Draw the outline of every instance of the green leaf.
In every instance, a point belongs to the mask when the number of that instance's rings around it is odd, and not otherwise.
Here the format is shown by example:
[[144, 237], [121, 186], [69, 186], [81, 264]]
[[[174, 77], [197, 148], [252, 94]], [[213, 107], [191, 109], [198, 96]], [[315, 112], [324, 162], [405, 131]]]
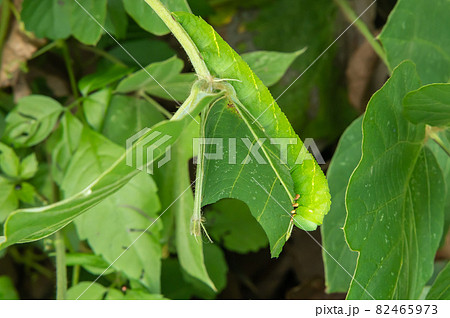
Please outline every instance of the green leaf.
[[[292, 138], [293, 145], [288, 147], [285, 168], [289, 169], [290, 176], [278, 176], [279, 168], [274, 169], [269, 173], [275, 175], [275, 179], [266, 184], [260, 184], [260, 192], [266, 196], [279, 180], [284, 188], [284, 194], [278, 192], [273, 197], [269, 196], [270, 201], [279, 201], [281, 206], [289, 212], [284, 211], [268, 209], [269, 213], [264, 213], [264, 218], [273, 213], [269, 218], [275, 218], [278, 213], [287, 214], [289, 222], [293, 200], [296, 194], [300, 194], [299, 206], [294, 217], [296, 226], [306, 230], [312, 230], [322, 223], [324, 215], [328, 212], [330, 205], [330, 197], [326, 179], [317, 163], [305, 148], [284, 114], [280, 109], [267, 88], [242, 59], [204, 20], [193, 15], [185, 13], [176, 13], [175, 16], [192, 39], [195, 44], [212, 75], [220, 80], [233, 79], [230, 83], [224, 83], [232, 102], [232, 108], [239, 113], [244, 122], [241, 122], [249, 129], [254, 141], [257, 134], [256, 129], [264, 133], [257, 138]], [[280, 232], [270, 234], [269, 240], [273, 255], [277, 255], [282, 248]], [[254, 216], [262, 217], [261, 211], [265, 212], [264, 205], [260, 206], [260, 211], [251, 208], [256, 203], [247, 196], [246, 200]], [[277, 231], [283, 231], [282, 227], [284, 222], [279, 220], [275, 223], [266, 219], [272, 229], [277, 223], [280, 227]], [[254, 187], [247, 183], [245, 187], [249, 187], [253, 190], [242, 189], [242, 196], [249, 191], [254, 191]], [[280, 158], [269, 159], [270, 155], [265, 154], [266, 159], [280, 163]], [[223, 197], [219, 195], [214, 198], [217, 200]], [[255, 198], [260, 201], [263, 197]], [[222, 171], [228, 171], [223, 167]], [[248, 183], [250, 178], [246, 176]], [[223, 195], [228, 191], [222, 191]], [[288, 184], [293, 181], [293, 185]], [[278, 153], [277, 149], [274, 153]]]
[[450, 300], [450, 261], [445, 267], [439, 274], [431, 287], [431, 288], [426, 297], [427, 300]]
[[[23, 243], [38, 240], [48, 236], [70, 223], [73, 219], [119, 190], [141, 171], [133, 167], [127, 166], [126, 153], [122, 153], [109, 168], [84, 189], [68, 198], [50, 205], [42, 207], [18, 210], [10, 214], [4, 225], [4, 236], [0, 236], [0, 249], [18, 243]], [[151, 165], [165, 154], [166, 148], [172, 144], [182, 134], [183, 130], [193, 119], [186, 113], [172, 118], [172, 120], [159, 123], [141, 137], [128, 152], [132, 157], [136, 159], [136, 149], [153, 145], [143, 140], [156, 131], [162, 136], [168, 135], [172, 137], [166, 141], [158, 143], [153, 152], [153, 160], [149, 160], [146, 164]], [[196, 117], [199, 112], [222, 94], [207, 94], [195, 90], [185, 106], [191, 116]]]
[[424, 86], [406, 95], [403, 101], [404, 111], [404, 115], [413, 123], [417, 124], [421, 123], [430, 125], [431, 126], [450, 126], [450, 84], [442, 84], [433, 84]]
[[[426, 144], [426, 145], [433, 153], [443, 173], [446, 184], [447, 192], [450, 191], [450, 157], [435, 141], [430, 138]], [[440, 244], [439, 245], [441, 248], [445, 243], [446, 238], [450, 224], [450, 196], [448, 192], [445, 201], [445, 216], [444, 229]], [[450, 149], [450, 130], [446, 130], [438, 133], [436, 135], [442, 142], [444, 146], [448, 149]]]
[[164, 119], [160, 112], [151, 104], [146, 100], [130, 96], [118, 95], [114, 95], [104, 119], [103, 132], [104, 135], [119, 145], [125, 145], [126, 139], [145, 128], [153, 126]]
[[196, 78], [193, 73], [181, 73], [184, 64], [182, 60], [175, 56], [164, 61], [150, 64], [144, 69], [130, 75], [119, 83], [116, 91], [123, 93], [128, 93], [134, 91], [142, 90], [151, 95], [171, 100], [174, 99], [179, 101], [186, 99], [193, 82]]
[[120, 39], [125, 38], [128, 25], [128, 18], [124, 8], [122, 0], [108, 0], [107, 5], [107, 14], [105, 24], [105, 28], [111, 33]]
[[115, 271], [112, 267], [106, 271], [105, 270], [110, 264], [105, 261], [101, 256], [93, 254], [79, 253], [66, 253], [66, 265], [69, 266], [79, 265], [81, 266], [91, 273], [95, 275], [107, 275]]
[[189, 161], [192, 157], [193, 152], [192, 150], [193, 138], [198, 135], [199, 128], [196, 122], [192, 122], [184, 131], [178, 142], [171, 148], [172, 156], [172, 160], [158, 170], [157, 175], [158, 185], [160, 190], [159, 194], [162, 202], [163, 210], [174, 218], [175, 228], [175, 241], [178, 258], [180, 265], [186, 273], [202, 282], [212, 290], [216, 292], [216, 288], [207, 271], [204, 261], [202, 240], [191, 235], [191, 218], [194, 207], [194, 201], [191, 186], [189, 167]]
[[18, 177], [19, 177], [20, 171], [20, 161], [13, 149], [2, 143], [0, 143], [0, 168], [3, 173], [8, 176], [13, 178]]
[[23, 159], [20, 165], [20, 175], [21, 179], [25, 179], [24, 180], [32, 178], [36, 173], [38, 169], [38, 162], [36, 158], [36, 155], [37, 154], [33, 153]]
[[[142, 173], [135, 177], [118, 191], [76, 219], [75, 223], [80, 239], [87, 239], [95, 254], [100, 255], [110, 264], [114, 262], [113, 268], [124, 272], [129, 278], [140, 280], [153, 292], [159, 292], [160, 288], [159, 282], [161, 250], [159, 243], [159, 224], [153, 224], [146, 234], [141, 235], [143, 231], [153, 223], [160, 208], [159, 200], [156, 194], [156, 188], [152, 179], [149, 175]], [[62, 184], [62, 188], [65, 197], [69, 197], [81, 191], [111, 166], [114, 162], [123, 152], [122, 148], [109, 141], [104, 137], [88, 129], [84, 129], [81, 138], [79, 147], [71, 161]], [[121, 253], [129, 247], [125, 254]], [[115, 262], [118, 255], [122, 256]]]
[[24, 23], [27, 30], [33, 32], [39, 38], [48, 38], [53, 40], [64, 39], [70, 36], [71, 32], [71, 25], [70, 23], [73, 0], [24, 0], [22, 5], [21, 18]]
[[328, 293], [341, 292], [346, 292], [349, 288], [356, 265], [357, 259], [357, 253], [350, 250], [345, 239], [343, 228], [346, 218], [345, 195], [349, 180], [352, 173], [358, 164], [361, 158], [362, 128], [362, 115], [349, 126], [342, 136], [327, 171], [327, 178], [329, 183], [332, 202], [330, 212], [324, 220], [321, 230], [323, 249], [323, 257], [325, 272], [326, 287]]
[[[242, 140], [246, 138], [252, 145], [256, 143], [255, 137], [236, 112], [233, 107], [228, 107], [226, 99], [218, 102], [210, 109], [205, 125], [205, 137], [210, 138], [215, 138], [222, 141], [222, 146], [216, 146], [223, 149], [223, 157], [218, 160], [205, 160], [205, 173], [202, 206], [210, 204], [224, 198], [234, 198], [245, 202], [250, 209], [251, 213], [265, 231], [270, 243], [272, 256], [278, 256], [286, 240], [290, 219], [291, 201], [278, 176], [283, 180], [292, 193], [293, 185], [286, 165], [281, 164], [277, 149], [267, 141], [265, 145], [273, 163], [273, 167], [269, 164], [261, 164], [253, 157], [248, 157], [250, 151]], [[205, 154], [215, 154], [217, 150], [215, 144], [206, 145]], [[234, 146], [236, 151], [230, 151]], [[247, 163], [248, 158], [252, 160]]]
[[428, 1], [418, 0], [399, 0], [395, 8], [391, 13], [387, 22], [380, 36], [380, 39], [385, 49], [390, 67], [393, 68], [404, 60], [410, 59], [416, 64], [418, 73], [423, 83], [427, 84], [435, 82], [448, 82], [450, 78], [450, 45], [447, 32], [450, 28], [450, 21], [447, 14], [450, 10], [450, 2], [447, 0], [435, 0], [431, 6]]
[[120, 65], [115, 64], [112, 66], [84, 77], [78, 82], [78, 86], [82, 94], [86, 96], [91, 92], [104, 87], [119, 80], [126, 75], [130, 73], [131, 69]]
[[[123, 0], [124, 6], [127, 12], [137, 23], [141, 27], [145, 30], [152, 33], [156, 35], [163, 35], [169, 33], [168, 29], [164, 23], [145, 1], [127, 0]], [[190, 12], [190, 8], [185, 0], [161, 0], [164, 6], [170, 11], [185, 11]]]
[[217, 293], [221, 291], [225, 288], [227, 281], [227, 276], [228, 268], [223, 251], [222, 252], [221, 248], [214, 244], [204, 244], [204, 250], [205, 264], [208, 272], [213, 282], [217, 289], [214, 293], [210, 289], [206, 289], [204, 285], [200, 285], [196, 282], [193, 282], [194, 294], [198, 295], [201, 298], [208, 299], [212, 299], [216, 297]]
[[83, 103], [83, 110], [86, 117], [87, 122], [97, 131], [101, 131], [103, 124], [106, 112], [108, 108], [112, 93], [112, 88], [105, 88], [94, 93], [90, 95]]
[[18, 207], [19, 201], [15, 188], [15, 184], [9, 180], [1, 176], [0, 177], [0, 224], [4, 221], [8, 215]]
[[351, 249], [359, 252], [357, 268], [347, 298], [355, 299], [417, 299], [433, 272], [433, 261], [442, 233], [444, 200], [446, 190], [441, 170], [431, 151], [424, 147], [425, 125], [413, 125], [401, 116], [402, 107], [401, 102], [407, 93], [420, 87], [420, 82], [413, 63], [405, 62], [398, 67], [384, 87], [372, 97], [363, 120], [363, 132], [362, 157], [350, 180], [346, 196], [347, 217], [344, 229], [347, 241]]
[[84, 281], [68, 289], [66, 297], [67, 300], [103, 300], [104, 296], [108, 289], [100, 284], [94, 282], [91, 286], [91, 282]]
[[65, 112], [60, 122], [60, 125], [55, 132], [49, 139], [48, 143], [52, 158], [52, 167], [51, 165], [53, 179], [59, 184], [61, 184], [63, 178], [69, 162], [78, 147], [79, 142], [83, 126], [79, 120], [69, 112]]
[[248, 208], [243, 202], [236, 200], [225, 199], [213, 204], [205, 215], [207, 219], [206, 227], [214, 241], [221, 242], [226, 249], [243, 254], [251, 252], [256, 252], [268, 244], [267, 238], [262, 227], [258, 224]]
[[107, 0], [98, 0], [94, 1], [88, 0], [77, 0], [77, 2], [73, 2], [72, 5], [71, 19], [72, 33], [75, 38], [84, 44], [93, 45], [97, 44], [103, 32], [102, 26], [105, 24], [107, 8]]
[[0, 300], [18, 300], [19, 296], [10, 277], [6, 276], [0, 276]]
[[6, 119], [7, 123], [6, 134], [9, 141], [17, 147], [27, 147], [35, 145], [46, 139], [53, 129], [63, 108], [56, 100], [42, 95], [30, 95], [20, 99], [17, 105], [12, 112], [9, 113]]
[[247, 53], [242, 55], [243, 60], [248, 64], [253, 71], [262, 81], [266, 86], [271, 86], [278, 82], [286, 72], [291, 64], [292, 64], [297, 57], [306, 51], [306, 48], [298, 51], [290, 53], [266, 51], [258, 51]]

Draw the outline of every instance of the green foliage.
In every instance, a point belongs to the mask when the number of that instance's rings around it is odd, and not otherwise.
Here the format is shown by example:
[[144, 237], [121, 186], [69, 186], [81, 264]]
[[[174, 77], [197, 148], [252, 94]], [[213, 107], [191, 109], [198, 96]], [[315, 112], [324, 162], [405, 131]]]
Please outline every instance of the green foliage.
[[448, 18], [448, 13], [450, 9], [450, 2], [447, 0], [435, 0], [431, 6], [428, 1], [418, 0], [399, 0], [396, 6], [391, 14], [385, 27], [380, 35], [380, 39], [386, 51], [389, 64], [391, 69], [404, 60], [409, 59], [413, 61], [417, 66], [417, 71], [423, 83], [426, 84], [440, 82], [447, 83], [450, 79], [450, 44], [446, 30], [450, 29], [450, 21]]
[[[428, 291], [437, 248], [443, 245], [450, 223], [450, 178], [449, 81], [448, 0], [436, 0], [432, 6], [422, 0], [399, 0], [382, 31], [377, 53], [386, 58], [392, 77], [370, 100], [365, 114], [353, 122], [343, 134], [328, 168], [329, 187], [321, 169], [297, 135], [321, 138], [320, 148], [329, 147], [356, 116], [349, 106], [336, 42], [336, 6], [329, 0], [269, 1], [188, 1], [222, 32], [234, 47], [253, 51], [240, 56], [207, 22], [193, 15], [186, 0], [161, 0], [172, 13], [159, 10], [157, 0], [24, 0], [20, 14], [14, 14], [26, 36], [51, 40], [28, 60], [19, 59], [21, 75], [12, 78], [13, 88], [0, 91], [0, 225], [0, 256], [49, 278], [57, 277], [58, 299], [65, 293], [67, 267], [69, 274], [67, 299], [151, 300], [200, 298], [213, 300], [227, 286], [227, 276], [243, 282], [247, 289], [253, 285], [233, 261], [238, 255], [257, 251], [269, 245], [270, 256], [278, 258], [295, 224], [303, 230], [314, 230], [323, 222], [321, 230], [327, 292], [347, 292], [347, 299], [449, 299], [449, 264], [441, 271]], [[22, 292], [8, 276], [0, 276], [0, 299], [17, 299]], [[169, 33], [169, 25], [198, 73], [194, 74], [172, 36], [155, 37]], [[222, 140], [221, 148], [212, 143], [198, 147], [199, 136]], [[170, 147], [171, 160], [151, 174], [150, 167], [159, 163]], [[10, 27], [2, 19], [0, 34], [1, 49]], [[55, 256], [57, 275], [42, 261]], [[11, 245], [42, 240], [19, 250]], [[243, 6], [258, 14], [235, 14]], [[378, 41], [362, 26], [372, 45]], [[29, 84], [33, 93], [20, 99], [24, 92]], [[274, 138], [291, 138], [289, 146]], [[223, 155], [219, 161], [208, 157], [218, 153]], [[120, 40], [120, 44], [105, 34], [105, 30]], [[15, 11], [2, 10], [2, 18]], [[59, 91], [55, 84], [72, 88]], [[135, 161], [142, 150], [142, 162]], [[58, 231], [58, 245], [52, 234]], [[206, 237], [196, 235], [203, 229]]]
[[0, 276], [0, 300], [15, 300], [19, 299], [18, 293], [17, 292], [9, 276]]
[[[261, 130], [268, 138], [292, 138], [296, 141], [293, 146], [288, 148], [286, 162], [291, 178], [279, 177], [278, 168], [273, 169], [275, 173], [275, 179], [268, 183], [261, 184], [262, 189], [257, 191], [264, 197], [273, 189], [278, 178], [282, 185], [286, 194], [274, 195], [275, 200], [270, 197], [270, 201], [280, 201], [280, 205], [288, 208], [296, 194], [300, 194], [300, 207], [295, 218], [295, 224], [304, 230], [313, 230], [322, 223], [323, 218], [330, 208], [330, 199], [327, 182], [319, 166], [309, 153], [305, 152], [301, 141], [292, 128], [289, 122], [278, 106], [267, 88], [235, 51], [202, 19], [186, 13], [177, 13], [176, 17], [197, 46], [206, 64], [214, 76], [224, 79], [233, 79], [230, 84], [235, 92], [235, 96], [231, 96], [231, 102], [243, 118], [249, 116], [244, 122], [250, 131], [254, 140], [261, 138], [254, 130]], [[278, 255], [283, 244], [282, 236], [289, 237], [288, 230], [282, 235], [283, 222], [277, 217], [277, 233], [268, 233], [273, 255]], [[254, 212], [254, 216], [261, 219], [267, 209], [263, 208], [262, 212]], [[279, 214], [275, 210], [269, 209], [264, 218], [269, 214], [273, 216]], [[274, 158], [269, 158], [268, 152], [264, 150], [267, 161], [271, 162]], [[255, 202], [247, 202], [251, 209]], [[293, 185], [288, 185], [289, 179], [293, 180]], [[249, 183], [254, 179], [246, 178]], [[209, 203], [213, 202], [203, 199]], [[224, 197], [220, 196], [216, 200]]]
[[433, 84], [424, 86], [406, 95], [403, 101], [405, 116], [413, 123], [417, 124], [421, 123], [431, 125], [429, 126], [450, 127], [450, 84], [440, 84]]
[[189, 91], [195, 78], [195, 75], [191, 73], [180, 73], [183, 68], [183, 61], [175, 57], [174, 57], [162, 62], [152, 63], [144, 69], [140, 70], [121, 81], [116, 90], [121, 93], [128, 93], [134, 91], [142, 91], [151, 95], [171, 100], [173, 99], [181, 101], [186, 99], [189, 94]]
[[447, 264], [444, 269], [440, 272], [428, 293], [426, 299], [429, 300], [450, 300], [450, 289], [449, 285], [450, 277], [450, 263], [447, 263]]
[[361, 158], [362, 130], [362, 116], [351, 124], [344, 133], [341, 138], [327, 172], [327, 176], [330, 186], [330, 193], [332, 197], [332, 203], [330, 213], [324, 220], [321, 230], [323, 246], [324, 247], [323, 254], [327, 291], [331, 293], [336, 292], [346, 292], [349, 288], [356, 265], [357, 257], [357, 253], [350, 250], [345, 240], [343, 228], [346, 218], [345, 195], [350, 177], [352, 173], [358, 164]]
[[252, 216], [250, 211], [247, 206], [238, 200], [234, 200], [224, 199], [213, 205], [206, 215], [207, 219], [207, 228], [215, 242], [221, 242], [228, 250], [240, 253], [244, 253], [255, 252], [264, 247], [268, 244], [267, 238], [264, 232]]
[[271, 86], [277, 83], [283, 76], [290, 66], [294, 61], [297, 57], [304, 53], [306, 49], [304, 49], [291, 53], [276, 52], [264, 51], [258, 51], [247, 53], [242, 55], [243, 60], [249, 65], [252, 70], [261, 80], [266, 86]]
[[[356, 270], [348, 295], [350, 299], [360, 298], [393, 299], [417, 298], [433, 271], [433, 257], [437, 249], [442, 233], [444, 202], [440, 199], [446, 196], [446, 187], [441, 170], [431, 151], [423, 147], [425, 136], [425, 125], [414, 126], [401, 116], [402, 107], [401, 101], [407, 93], [420, 87], [420, 82], [414, 66], [411, 62], [404, 62], [394, 72], [392, 77], [383, 88], [374, 95], [368, 106], [363, 122], [362, 158], [350, 179], [346, 196], [346, 204], [348, 213], [344, 229], [349, 246], [360, 253]], [[401, 265], [406, 262], [408, 267]]]

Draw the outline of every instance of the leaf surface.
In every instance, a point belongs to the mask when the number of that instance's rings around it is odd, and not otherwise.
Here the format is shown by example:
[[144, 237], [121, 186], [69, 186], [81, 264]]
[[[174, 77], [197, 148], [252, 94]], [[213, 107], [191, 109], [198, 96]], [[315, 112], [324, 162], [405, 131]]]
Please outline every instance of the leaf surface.
[[417, 299], [433, 272], [433, 261], [442, 233], [444, 201], [442, 199], [446, 194], [445, 184], [441, 170], [431, 151], [424, 147], [425, 133], [425, 125], [413, 125], [401, 116], [402, 107], [401, 102], [407, 93], [420, 87], [420, 81], [412, 62], [404, 62], [394, 71], [393, 75], [383, 88], [372, 97], [363, 120], [363, 139], [361, 160], [351, 177], [346, 195], [346, 205], [348, 213], [344, 229], [347, 241], [352, 249], [359, 252], [358, 262], [354, 278], [347, 296], [350, 299]]
[[404, 111], [405, 116], [412, 122], [416, 124], [422, 123], [423, 124], [427, 124], [431, 126], [450, 127], [450, 84], [430, 84], [422, 87], [406, 95], [403, 101]]

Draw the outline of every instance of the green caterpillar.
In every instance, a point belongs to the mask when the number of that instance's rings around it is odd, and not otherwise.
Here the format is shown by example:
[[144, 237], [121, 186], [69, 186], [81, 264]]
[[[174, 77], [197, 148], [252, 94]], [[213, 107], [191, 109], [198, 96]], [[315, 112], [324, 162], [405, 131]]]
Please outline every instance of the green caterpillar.
[[[294, 194], [288, 193], [295, 209], [291, 212], [297, 226], [305, 230], [313, 230], [322, 223], [324, 217], [329, 211], [331, 202], [327, 181], [321, 169], [312, 156], [303, 149], [303, 144], [292, 128], [288, 120], [275, 101], [268, 89], [243, 60], [220, 36], [213, 28], [201, 18], [188, 13], [174, 13], [175, 18], [185, 30], [197, 47], [206, 65], [213, 76], [219, 79], [235, 79], [228, 83], [233, 87], [239, 103], [250, 116], [256, 118], [262, 129], [270, 138], [297, 138], [297, 144], [288, 147], [287, 161], [294, 184]], [[303, 159], [299, 164], [298, 158]], [[285, 207], [289, 210], [293, 207]]]

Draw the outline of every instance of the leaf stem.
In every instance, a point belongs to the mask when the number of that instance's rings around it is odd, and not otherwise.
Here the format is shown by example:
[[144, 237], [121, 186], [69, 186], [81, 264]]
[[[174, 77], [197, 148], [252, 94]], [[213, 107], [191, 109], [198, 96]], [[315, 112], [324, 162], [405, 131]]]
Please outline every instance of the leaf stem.
[[64, 60], [67, 70], [71, 87], [74, 98], [74, 99], [78, 99], [79, 95], [78, 92], [77, 85], [73, 69], [72, 62], [68, 48], [67, 44], [65, 41], [61, 40], [59, 44], [61, 48]]
[[343, 13], [349, 22], [354, 23], [354, 24], [360, 32], [366, 39], [380, 58], [381, 58], [385, 65], [389, 67], [386, 54], [383, 48], [377, 40], [364, 22], [360, 19], [358, 17], [349, 4], [346, 0], [333, 0]]
[[56, 253], [56, 260], [57, 282], [57, 295], [56, 300], [63, 300], [66, 298], [67, 282], [66, 262], [65, 257], [65, 246], [63, 234], [62, 234], [61, 230], [55, 233], [55, 241], [54, 241]]
[[439, 145], [442, 150], [450, 157], [450, 149], [448, 149], [442, 140], [438, 135], [438, 134], [434, 132], [430, 132], [429, 135], [430, 138], [438, 145]]
[[143, 91], [139, 93], [139, 97], [140, 96], [153, 106], [168, 119], [172, 118], [173, 115], [166, 109], [157, 102], [154, 100], [144, 92]]
[[173, 34], [181, 45], [187, 54], [198, 76], [206, 78], [211, 76], [209, 71], [200, 54], [196, 46], [192, 40], [186, 32], [181, 26], [173, 17], [166, 7], [158, 0], [144, 0], [156, 13], [162, 20], [169, 29]]

